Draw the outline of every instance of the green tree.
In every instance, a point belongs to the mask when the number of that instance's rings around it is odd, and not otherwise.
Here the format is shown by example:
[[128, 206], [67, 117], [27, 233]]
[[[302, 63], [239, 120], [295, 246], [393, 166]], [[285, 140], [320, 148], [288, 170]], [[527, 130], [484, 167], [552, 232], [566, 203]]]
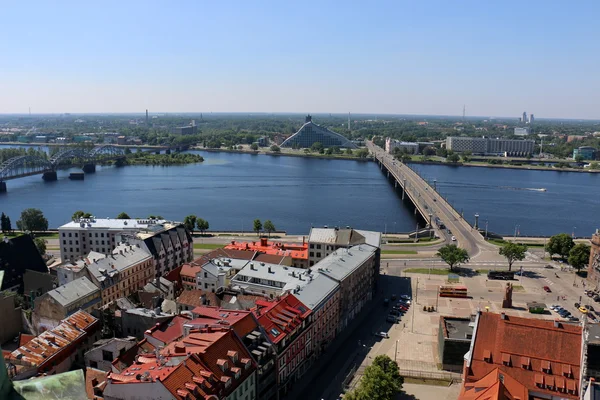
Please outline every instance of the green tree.
[[432, 156], [436, 155], [436, 151], [435, 147], [429, 146], [428, 146], [423, 149], [423, 155], [428, 156]]
[[454, 267], [461, 263], [469, 262], [469, 256], [466, 250], [458, 247], [453, 244], [449, 244], [451, 245], [446, 245], [440, 248], [436, 254], [438, 257], [442, 258], [443, 261], [449, 265], [451, 272]]
[[471, 161], [471, 156], [464, 154], [463, 154], [461, 158], [464, 163], [467, 163]]
[[196, 224], [199, 231], [203, 234], [205, 233], [205, 231], [209, 229], [209, 222], [201, 218], [197, 218], [196, 220]]
[[276, 231], [276, 229], [274, 225], [270, 220], [266, 220], [264, 223], [264, 230], [268, 233], [269, 237], [272, 232]]
[[579, 271], [584, 267], [588, 265], [590, 257], [590, 246], [584, 243], [578, 243], [570, 250], [568, 258], [568, 263], [572, 266]]
[[583, 156], [578, 154], [574, 159], [574, 161], [579, 162], [580, 162], [584, 161], [584, 157]]
[[562, 234], [555, 235], [551, 237], [546, 245], [546, 249], [551, 255], [558, 254], [563, 259], [567, 259], [571, 250], [575, 244], [571, 236], [565, 233], [560, 233]]
[[29, 231], [33, 232], [38, 231], [47, 231], [48, 227], [48, 220], [44, 216], [41, 210], [33, 208], [29, 208], [21, 211], [21, 218], [17, 222], [17, 226], [19, 230], [24, 231]]
[[260, 219], [255, 219], [253, 222], [253, 229], [259, 236], [259, 234], [263, 227], [261, 222]]
[[364, 148], [361, 148], [363, 149], [359, 149], [356, 153], [356, 156], [363, 159], [368, 157], [369, 153], [368, 149]]
[[127, 155], [132, 154], [131, 149], [128, 147], [126, 147], [124, 152], [126, 156]]
[[325, 154], [329, 155], [333, 155], [333, 149], [331, 148], [327, 148], [325, 152]]
[[12, 229], [11, 222], [9, 217], [3, 213], [2, 213], [0, 217], [0, 226], [2, 233], [7, 233], [12, 231]]
[[89, 218], [93, 215], [91, 213], [87, 213], [83, 211], [79, 210], [72, 215], [72, 219], [74, 220], [78, 220], [81, 218]]
[[324, 148], [323, 147], [322, 143], [318, 142], [314, 142], [311, 147], [311, 151], [316, 152], [322, 152]]
[[351, 148], [346, 148], [345, 153], [347, 155], [352, 155], [353, 153]]
[[450, 154], [446, 157], [447, 162], [451, 163], [455, 163], [459, 162], [460, 158], [458, 154], [454, 153]]
[[34, 243], [39, 253], [43, 256], [46, 254], [46, 245], [47, 241], [42, 238], [35, 238], [34, 241]]
[[499, 254], [503, 256], [507, 259], [509, 266], [509, 271], [511, 271], [513, 263], [516, 261], [521, 261], [525, 258], [525, 254], [527, 250], [527, 246], [515, 243], [509, 242], [499, 248]]
[[258, 144], [254, 143], [252, 143], [250, 147], [252, 149], [250, 150], [257, 151], [259, 149]]
[[281, 151], [280, 147], [276, 145], [272, 145], [270, 148], [270, 150], [271, 152], [280, 153]]
[[600, 164], [597, 162], [591, 162], [589, 168], [592, 170], [596, 170], [600, 169]]
[[118, 213], [117, 219], [130, 219], [129, 215], [127, 213], [123, 212], [122, 211], [119, 215]]
[[189, 215], [184, 218], [184, 222], [183, 222], [186, 228], [193, 233], [194, 229], [196, 226], [197, 217], [194, 215]]
[[402, 389], [404, 379], [400, 376], [398, 366], [396, 362], [392, 360], [386, 355], [380, 355], [376, 357], [371, 365], [367, 367], [358, 387], [355, 390], [344, 395], [344, 400], [393, 400]]

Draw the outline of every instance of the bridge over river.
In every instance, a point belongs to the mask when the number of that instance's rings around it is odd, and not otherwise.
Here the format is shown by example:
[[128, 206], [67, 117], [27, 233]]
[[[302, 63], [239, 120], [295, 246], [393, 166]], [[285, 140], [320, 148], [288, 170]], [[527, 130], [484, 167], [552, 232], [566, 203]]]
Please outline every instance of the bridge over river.
[[[6, 181], [19, 178], [40, 174], [45, 181], [53, 181], [57, 180], [57, 169], [78, 166], [82, 167], [83, 172], [87, 173], [91, 173], [95, 172], [97, 163], [113, 160], [124, 160], [126, 147], [111, 145], [102, 145], [90, 149], [82, 148], [72, 148], [60, 151], [48, 159], [42, 157], [27, 155], [14, 157], [3, 162], [0, 166], [0, 193], [7, 191]], [[147, 151], [159, 152], [162, 150], [171, 151], [171, 148], [166, 147], [159, 149], [154, 148]], [[176, 151], [187, 149], [182, 147], [172, 149]]]
[[367, 146], [382, 170], [388, 177], [394, 181], [394, 185], [402, 190], [402, 198], [408, 197], [415, 207], [415, 213], [419, 213], [432, 227], [437, 218], [450, 230], [457, 241], [459, 246], [467, 250], [471, 257], [477, 256], [483, 251], [497, 253], [497, 247], [487, 242], [479, 231], [477, 226], [472, 226], [441, 196], [437, 192], [435, 187], [431, 187], [426, 181], [408, 166], [398, 160], [395, 160], [393, 156], [371, 142], [367, 142]]

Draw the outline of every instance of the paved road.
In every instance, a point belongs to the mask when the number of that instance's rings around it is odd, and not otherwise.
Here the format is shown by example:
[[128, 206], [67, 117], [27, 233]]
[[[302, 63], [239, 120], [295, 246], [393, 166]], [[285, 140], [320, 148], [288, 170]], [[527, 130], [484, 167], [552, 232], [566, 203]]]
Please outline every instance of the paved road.
[[492, 251], [497, 252], [497, 247], [485, 241], [481, 234], [470, 226], [452, 207], [445, 199], [441, 196], [424, 180], [420, 176], [407, 166], [394, 158], [379, 147], [368, 141], [367, 146], [375, 156], [394, 176], [399, 183], [406, 181], [406, 186], [407, 192], [422, 214], [432, 213], [434, 219], [436, 216], [452, 231], [452, 235], [457, 239], [459, 246], [467, 250], [472, 258], [477, 256], [482, 251]]

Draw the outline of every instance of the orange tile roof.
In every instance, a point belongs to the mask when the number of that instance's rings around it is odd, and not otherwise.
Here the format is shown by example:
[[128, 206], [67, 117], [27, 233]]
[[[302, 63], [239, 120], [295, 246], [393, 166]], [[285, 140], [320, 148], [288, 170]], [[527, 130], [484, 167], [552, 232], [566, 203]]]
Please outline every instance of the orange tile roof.
[[107, 375], [108, 377], [109, 372], [104, 371], [97, 369], [88, 367], [86, 368], [85, 377], [86, 382], [85, 384], [87, 396], [88, 399], [97, 400], [103, 399], [103, 397], [98, 396], [94, 395], [94, 388], [98, 388], [102, 391], [106, 385]]
[[313, 312], [292, 294], [288, 293], [280, 298], [272, 301], [260, 300], [256, 301], [257, 307], [253, 310], [260, 324], [265, 330], [270, 339], [274, 343], [278, 343], [295, 329]]
[[145, 337], [150, 336], [165, 344], [170, 343], [182, 337], [184, 332], [183, 325], [191, 320], [183, 315], [176, 315], [173, 319], [159, 323], [149, 329], [145, 333]]
[[99, 327], [99, 320], [84, 311], [80, 310], [63, 320], [58, 326], [49, 331], [46, 331], [12, 352], [9, 358], [16, 364], [36, 367], [41, 370], [46, 364], [50, 364], [60, 354], [64, 352], [74, 352], [76, 349], [74, 345], [78, 344], [85, 337]]
[[496, 368], [481, 379], [475, 382], [465, 383], [462, 388], [458, 400], [511, 400], [518, 399], [525, 400], [529, 398], [527, 388], [514, 379], [508, 374], [503, 374]]
[[141, 355], [145, 355], [152, 354], [155, 350], [155, 346], [150, 343], [144, 338], [135, 345], [113, 360], [112, 365], [117, 371], [121, 371], [127, 368], [134, 363], [136, 356]]
[[[567, 385], [574, 385], [577, 392], [580, 367], [580, 352], [582, 336], [582, 326], [559, 322], [556, 327], [554, 321], [506, 316], [503, 320], [500, 314], [486, 312], [480, 314], [474, 340], [473, 351], [470, 368], [467, 369], [466, 382], [478, 381], [496, 368], [502, 373], [510, 376], [529, 390], [555, 395], [559, 392], [538, 386], [538, 376], [554, 378], [565, 381]], [[560, 393], [565, 398], [576, 399], [578, 394]], [[564, 376], [563, 369], [571, 371], [572, 375]], [[542, 370], [549, 365], [551, 369], [549, 373]]]
[[23, 346], [35, 338], [35, 335], [31, 335], [23, 333], [21, 333], [19, 337], [19, 346]]
[[259, 252], [269, 255], [282, 256], [288, 256], [297, 259], [308, 260], [308, 243], [299, 243], [277, 242], [269, 241], [265, 238], [261, 238], [261, 241], [245, 242], [239, 242], [233, 241], [224, 248], [227, 250], [239, 250]]
[[241, 310], [229, 310], [216, 307], [205, 306], [201, 306], [191, 310], [195, 318], [189, 323], [193, 325], [197, 324], [200, 325], [204, 324], [209, 325], [221, 325], [225, 327], [231, 327], [241, 339], [254, 330], [258, 328], [258, 324], [254, 318], [252, 312]]
[[215, 293], [198, 289], [193, 289], [191, 290], [184, 290], [181, 294], [177, 299], [177, 303], [183, 304], [189, 306], [193, 306], [195, 307], [203, 305], [201, 298], [204, 295], [206, 299], [209, 303], [208, 304], [212, 306], [219, 306], [221, 301]]

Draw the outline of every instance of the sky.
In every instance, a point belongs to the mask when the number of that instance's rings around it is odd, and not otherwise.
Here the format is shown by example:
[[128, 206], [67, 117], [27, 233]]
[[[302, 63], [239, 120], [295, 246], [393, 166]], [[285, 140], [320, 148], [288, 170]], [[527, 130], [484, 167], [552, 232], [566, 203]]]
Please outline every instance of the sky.
[[464, 104], [468, 116], [520, 116], [524, 110], [541, 118], [600, 119], [600, 2], [583, 0], [575, 3], [556, 0], [500, 1], [325, 1], [185, 1], [37, 1], [0, 0], [0, 113], [37, 113], [168, 112], [284, 112], [461, 115]]

